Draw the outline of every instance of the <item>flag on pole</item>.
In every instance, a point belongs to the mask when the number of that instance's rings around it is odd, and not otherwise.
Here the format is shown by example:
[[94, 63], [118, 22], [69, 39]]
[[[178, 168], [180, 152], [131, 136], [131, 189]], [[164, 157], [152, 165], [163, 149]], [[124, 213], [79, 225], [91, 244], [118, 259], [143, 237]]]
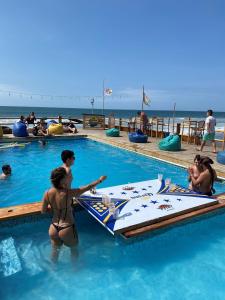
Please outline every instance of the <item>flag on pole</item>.
[[112, 94], [112, 89], [108, 88], [106, 88], [104, 92], [105, 95], [107, 96], [111, 96]]
[[146, 105], [150, 105], [151, 100], [150, 99], [146, 94], [147, 93], [143, 92], [143, 103]]

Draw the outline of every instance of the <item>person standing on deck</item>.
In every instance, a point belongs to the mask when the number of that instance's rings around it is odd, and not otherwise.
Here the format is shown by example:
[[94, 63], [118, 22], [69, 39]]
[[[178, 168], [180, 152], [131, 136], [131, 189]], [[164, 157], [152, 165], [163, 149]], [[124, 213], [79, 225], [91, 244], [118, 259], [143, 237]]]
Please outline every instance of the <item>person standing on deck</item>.
[[202, 151], [206, 143], [206, 141], [212, 141], [213, 153], [216, 153], [215, 133], [216, 120], [213, 116], [213, 112], [211, 109], [207, 111], [207, 117], [205, 121], [205, 128], [206, 132], [203, 137], [203, 140], [201, 144], [200, 148], [197, 149], [198, 151]]
[[74, 163], [75, 157], [74, 152], [70, 150], [63, 150], [61, 154], [61, 158], [63, 162], [63, 163], [62, 167], [65, 168], [67, 175], [66, 184], [67, 182], [67, 188], [71, 188], [71, 184], [73, 179], [71, 168], [71, 167]]

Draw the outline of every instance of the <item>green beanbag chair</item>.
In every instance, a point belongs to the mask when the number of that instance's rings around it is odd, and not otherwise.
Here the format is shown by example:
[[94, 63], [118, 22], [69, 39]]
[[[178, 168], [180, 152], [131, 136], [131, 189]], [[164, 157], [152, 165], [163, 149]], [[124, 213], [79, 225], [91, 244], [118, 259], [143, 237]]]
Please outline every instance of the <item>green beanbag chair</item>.
[[119, 129], [113, 128], [106, 130], [106, 136], [115, 137], [119, 137], [120, 133]]
[[179, 136], [177, 135], [169, 135], [169, 136], [161, 140], [158, 145], [160, 150], [169, 151], [180, 151], [181, 149], [181, 140]]

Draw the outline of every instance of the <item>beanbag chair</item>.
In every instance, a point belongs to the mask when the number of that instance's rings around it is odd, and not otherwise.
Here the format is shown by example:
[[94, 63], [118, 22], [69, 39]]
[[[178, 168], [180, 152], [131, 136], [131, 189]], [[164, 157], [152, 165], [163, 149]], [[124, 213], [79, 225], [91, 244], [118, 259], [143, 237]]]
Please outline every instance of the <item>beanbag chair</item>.
[[106, 130], [106, 136], [115, 137], [119, 137], [120, 133], [119, 129], [113, 128]]
[[158, 145], [160, 150], [169, 151], [180, 151], [181, 149], [181, 140], [179, 136], [177, 135], [171, 135], [161, 140]]
[[217, 162], [221, 164], [225, 165], [225, 151], [220, 151], [222, 152], [218, 152], [217, 155]]
[[148, 136], [144, 134], [141, 130], [137, 130], [136, 132], [130, 133], [129, 133], [128, 137], [129, 135], [129, 140], [130, 142], [139, 143], [147, 143], [148, 137]]
[[52, 124], [54, 123], [50, 124], [48, 128], [48, 132], [49, 134], [58, 135], [63, 134], [63, 125], [61, 124]]
[[28, 135], [27, 127], [25, 123], [18, 121], [19, 122], [15, 122], [13, 126], [13, 131], [12, 131], [14, 136], [17, 137], [27, 137]]

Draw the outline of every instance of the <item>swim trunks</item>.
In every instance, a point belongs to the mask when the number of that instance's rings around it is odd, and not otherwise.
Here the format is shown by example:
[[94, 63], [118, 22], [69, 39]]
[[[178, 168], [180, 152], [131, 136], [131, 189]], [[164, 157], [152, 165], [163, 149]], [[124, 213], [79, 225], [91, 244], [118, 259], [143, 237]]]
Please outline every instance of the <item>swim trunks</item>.
[[215, 133], [205, 133], [203, 137], [203, 141], [213, 141], [215, 138]]

